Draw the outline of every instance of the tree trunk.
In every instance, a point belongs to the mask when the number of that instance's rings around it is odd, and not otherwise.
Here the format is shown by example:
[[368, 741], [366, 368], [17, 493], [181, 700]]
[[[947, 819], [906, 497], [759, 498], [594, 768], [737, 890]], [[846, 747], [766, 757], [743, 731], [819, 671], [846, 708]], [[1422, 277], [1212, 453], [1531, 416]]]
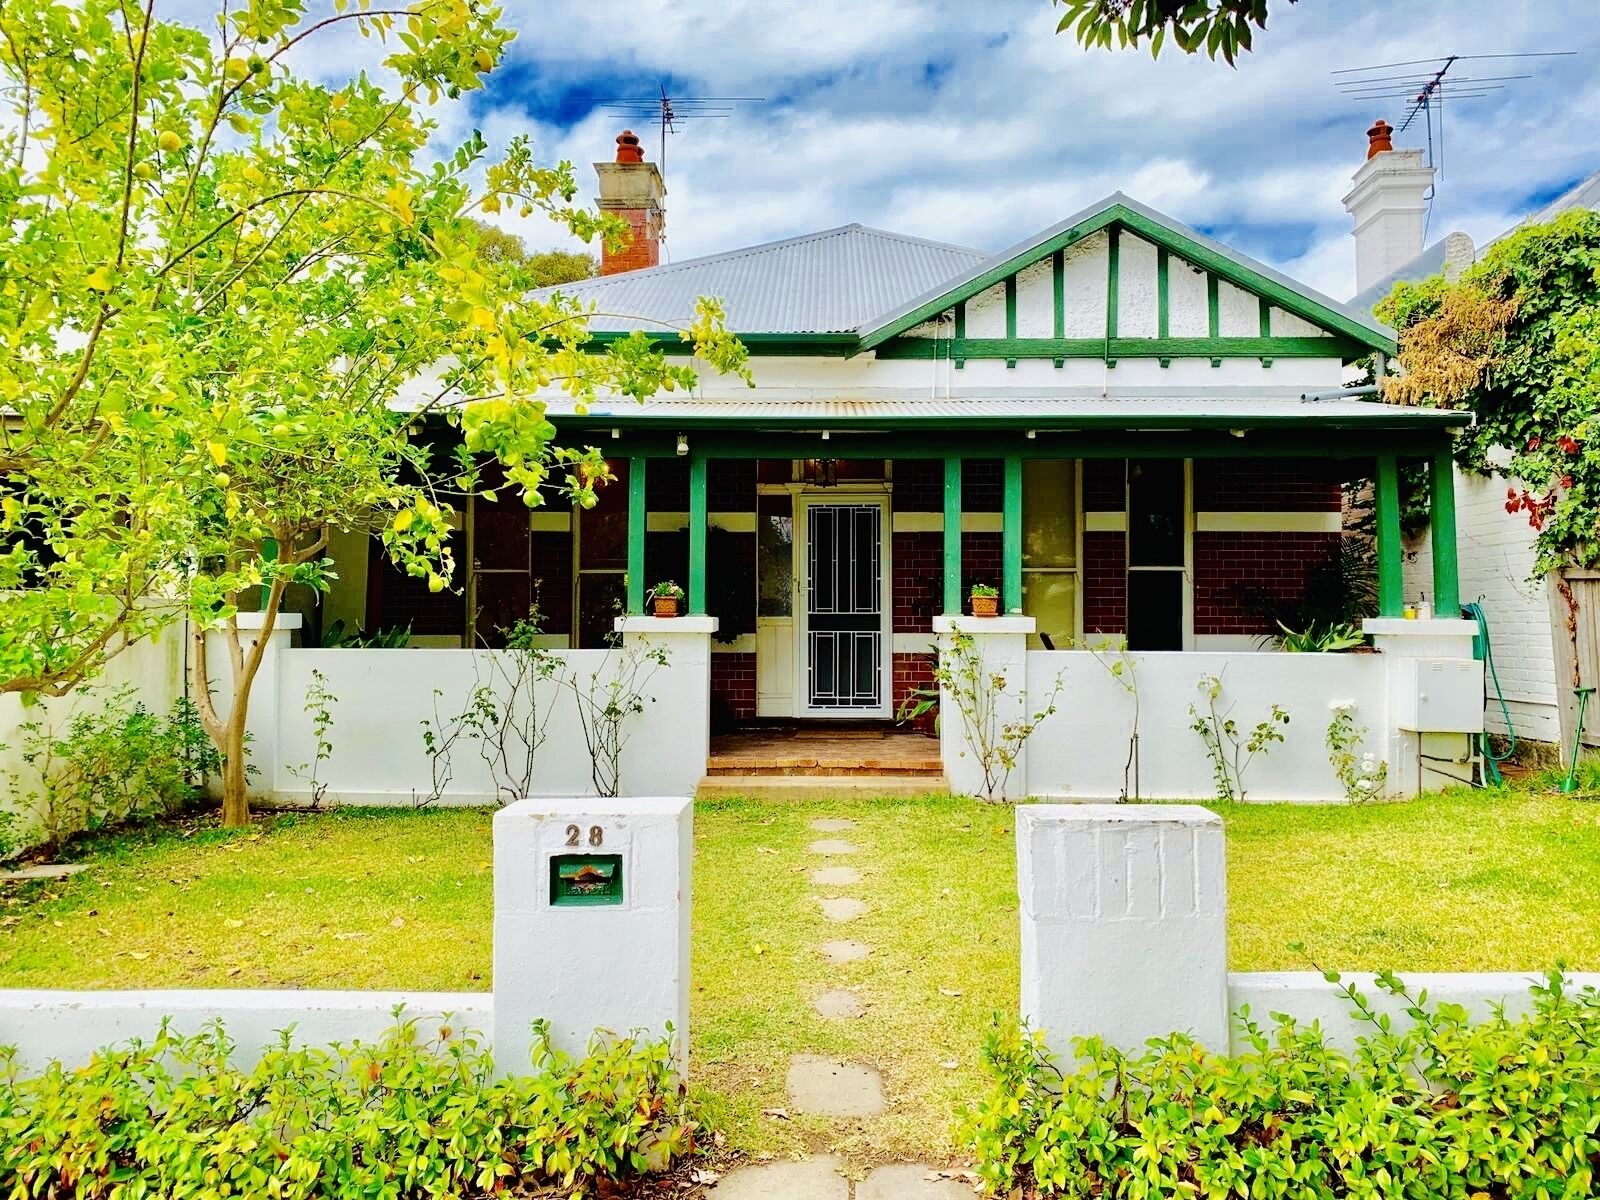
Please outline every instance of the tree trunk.
[[234, 697], [234, 707], [224, 728], [221, 751], [223, 757], [221, 824], [229, 829], [249, 825], [249, 809], [247, 793], [247, 765], [244, 734], [244, 717], [248, 692]]

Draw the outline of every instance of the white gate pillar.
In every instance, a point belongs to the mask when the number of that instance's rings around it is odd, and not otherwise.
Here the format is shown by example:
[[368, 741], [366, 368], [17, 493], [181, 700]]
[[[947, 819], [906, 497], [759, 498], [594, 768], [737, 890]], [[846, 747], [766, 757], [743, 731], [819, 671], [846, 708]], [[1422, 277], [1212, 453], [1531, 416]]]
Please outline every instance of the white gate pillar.
[[1019, 806], [1016, 828], [1021, 919], [1022, 1017], [1045, 1032], [1052, 1051], [1070, 1061], [1073, 1037], [1098, 1035], [1119, 1049], [1134, 1050], [1151, 1037], [1187, 1031], [1214, 1050], [1227, 1051], [1229, 1040], [1224, 849], [1221, 818], [1198, 806], [1084, 804]]
[[549, 1020], [554, 1046], [581, 1055], [596, 1029], [661, 1038], [670, 1022], [678, 1070], [687, 1074], [692, 842], [692, 802], [686, 798], [586, 798], [524, 800], [506, 807], [494, 816], [494, 921], [493, 976], [494, 1051], [497, 1068], [508, 1075], [528, 1071], [533, 1020]]

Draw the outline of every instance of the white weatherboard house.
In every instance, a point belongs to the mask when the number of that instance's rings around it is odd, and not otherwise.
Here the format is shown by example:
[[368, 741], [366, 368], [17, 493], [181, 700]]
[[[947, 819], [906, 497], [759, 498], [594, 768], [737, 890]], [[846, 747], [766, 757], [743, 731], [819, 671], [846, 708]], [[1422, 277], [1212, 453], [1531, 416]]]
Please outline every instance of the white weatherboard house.
[[[1501, 475], [1482, 475], [1456, 468], [1454, 483], [1456, 513], [1460, 528], [1457, 549], [1460, 599], [1480, 603], [1490, 636], [1500, 695], [1492, 695], [1485, 720], [1490, 731], [1570, 747], [1577, 715], [1572, 692], [1574, 663], [1581, 673], [1596, 671], [1593, 647], [1576, 648], [1567, 605], [1548, 578], [1534, 577], [1533, 537], [1524, 515], [1505, 512], [1506, 487], [1523, 483]], [[1452, 278], [1481, 255], [1467, 234], [1453, 231], [1425, 247], [1425, 215], [1434, 183], [1434, 169], [1424, 163], [1421, 149], [1374, 154], [1345, 203], [1355, 220], [1358, 292], [1350, 304], [1368, 313], [1401, 281], [1417, 282], [1440, 273]], [[1545, 223], [1572, 209], [1600, 209], [1600, 172], [1581, 181], [1525, 218], [1522, 225]], [[1432, 531], [1425, 531], [1405, 547], [1404, 590], [1408, 599], [1430, 590], [1433, 555]], [[1584, 743], [1600, 747], [1600, 705], [1586, 713]]]
[[[276, 659], [275, 701], [256, 701], [251, 717], [263, 791], [303, 797], [305, 785], [284, 766], [310, 761], [315, 743], [300, 705], [313, 669], [341, 700], [325, 779], [333, 798], [373, 802], [425, 788], [430, 766], [414, 730], [463, 694], [510, 624], [538, 605], [544, 646], [582, 670], [606, 671], [613, 627], [671, 650], [623, 756], [623, 790], [693, 791], [708, 774], [846, 775], [863, 788], [974, 786], [974, 758], [946, 696], [938, 753], [930, 739], [875, 740], [907, 693], [931, 680], [930, 646], [956, 623], [971, 630], [1008, 686], [1001, 713], [1014, 718], [1062, 681], [1058, 710], [1039, 728], [1006, 788], [1012, 793], [1086, 798], [1212, 796], [1212, 770], [1188, 712], [1204, 676], [1222, 679], [1219, 707], [1248, 731], [1276, 703], [1291, 714], [1286, 740], [1252, 766], [1249, 791], [1260, 798], [1333, 799], [1343, 796], [1323, 743], [1332, 703], [1350, 704], [1394, 792], [1414, 791], [1436, 769], [1464, 776], [1470, 738], [1481, 726], [1481, 686], [1463, 621], [1404, 621], [1396, 476], [1403, 459], [1431, 463], [1438, 485], [1433, 587], [1441, 615], [1456, 612], [1448, 444], [1461, 414], [1389, 405], [1340, 392], [1350, 362], [1395, 350], [1391, 329], [1119, 193], [995, 254], [852, 225], [678, 263], [633, 267], [658, 261], [665, 185], [627, 134], [615, 162], [600, 164], [602, 207], [621, 213], [637, 233], [625, 257], [607, 257], [600, 277], [561, 289], [593, 305], [597, 343], [641, 328], [673, 352], [697, 296], [717, 296], [750, 352], [756, 386], [706, 373], [696, 395], [605, 401], [580, 417], [559, 394], [545, 398], [564, 443], [603, 445], [616, 476], [591, 511], [473, 503], [463, 515], [465, 593], [435, 595], [387, 565], [377, 544], [335, 546], [341, 583]], [[1379, 512], [1377, 654], [1274, 653], [1271, 636], [1307, 612], [1332, 571], [1341, 536], [1341, 481], [1373, 477]], [[534, 775], [534, 791], [555, 795], [592, 786], [577, 721], [558, 707]], [[712, 737], [765, 723], [827, 743], [823, 757], [745, 759]], [[318, 629], [335, 619], [369, 631], [410, 628], [407, 650], [317, 650]], [[649, 587], [668, 578], [686, 586], [686, 616], [642, 617]], [[483, 800], [494, 788], [458, 762], [446, 798]], [[999, 618], [967, 617], [969, 589], [980, 582], [999, 590]]]

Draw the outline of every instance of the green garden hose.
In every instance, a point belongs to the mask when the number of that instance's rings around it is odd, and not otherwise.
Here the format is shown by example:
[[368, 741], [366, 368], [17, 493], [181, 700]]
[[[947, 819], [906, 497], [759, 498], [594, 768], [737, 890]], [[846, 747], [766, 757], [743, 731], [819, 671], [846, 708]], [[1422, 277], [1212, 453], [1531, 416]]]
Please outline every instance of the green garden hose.
[[1570, 763], [1568, 771], [1560, 786], [1560, 791], [1566, 795], [1578, 791], [1577, 775], [1582, 753], [1582, 741], [1587, 703], [1590, 695], [1595, 691], [1595, 687], [1577, 687], [1573, 689], [1577, 702], [1577, 710], [1573, 742], [1570, 754]]
[[1484, 764], [1484, 778], [1486, 786], [1498, 786], [1505, 782], [1499, 765], [1513, 756], [1517, 747], [1517, 739], [1510, 712], [1501, 687], [1494, 661], [1488, 625], [1480, 599], [1462, 606], [1477, 622], [1481, 656], [1487, 665], [1488, 677], [1492, 684], [1508, 735], [1508, 745], [1503, 753], [1495, 754], [1487, 732], [1477, 735]]

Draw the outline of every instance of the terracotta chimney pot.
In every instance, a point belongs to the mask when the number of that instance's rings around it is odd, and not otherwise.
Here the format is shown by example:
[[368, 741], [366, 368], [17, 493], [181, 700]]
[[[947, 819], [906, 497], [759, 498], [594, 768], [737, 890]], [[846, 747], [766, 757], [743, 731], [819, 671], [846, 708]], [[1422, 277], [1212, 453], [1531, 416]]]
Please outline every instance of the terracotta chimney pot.
[[616, 163], [643, 163], [644, 155], [639, 137], [630, 130], [625, 130], [616, 137], [617, 148], [615, 159]]
[[1393, 129], [1385, 120], [1379, 118], [1367, 132], [1369, 139], [1369, 145], [1366, 157], [1370, 159], [1380, 153], [1394, 150], [1392, 141]]

